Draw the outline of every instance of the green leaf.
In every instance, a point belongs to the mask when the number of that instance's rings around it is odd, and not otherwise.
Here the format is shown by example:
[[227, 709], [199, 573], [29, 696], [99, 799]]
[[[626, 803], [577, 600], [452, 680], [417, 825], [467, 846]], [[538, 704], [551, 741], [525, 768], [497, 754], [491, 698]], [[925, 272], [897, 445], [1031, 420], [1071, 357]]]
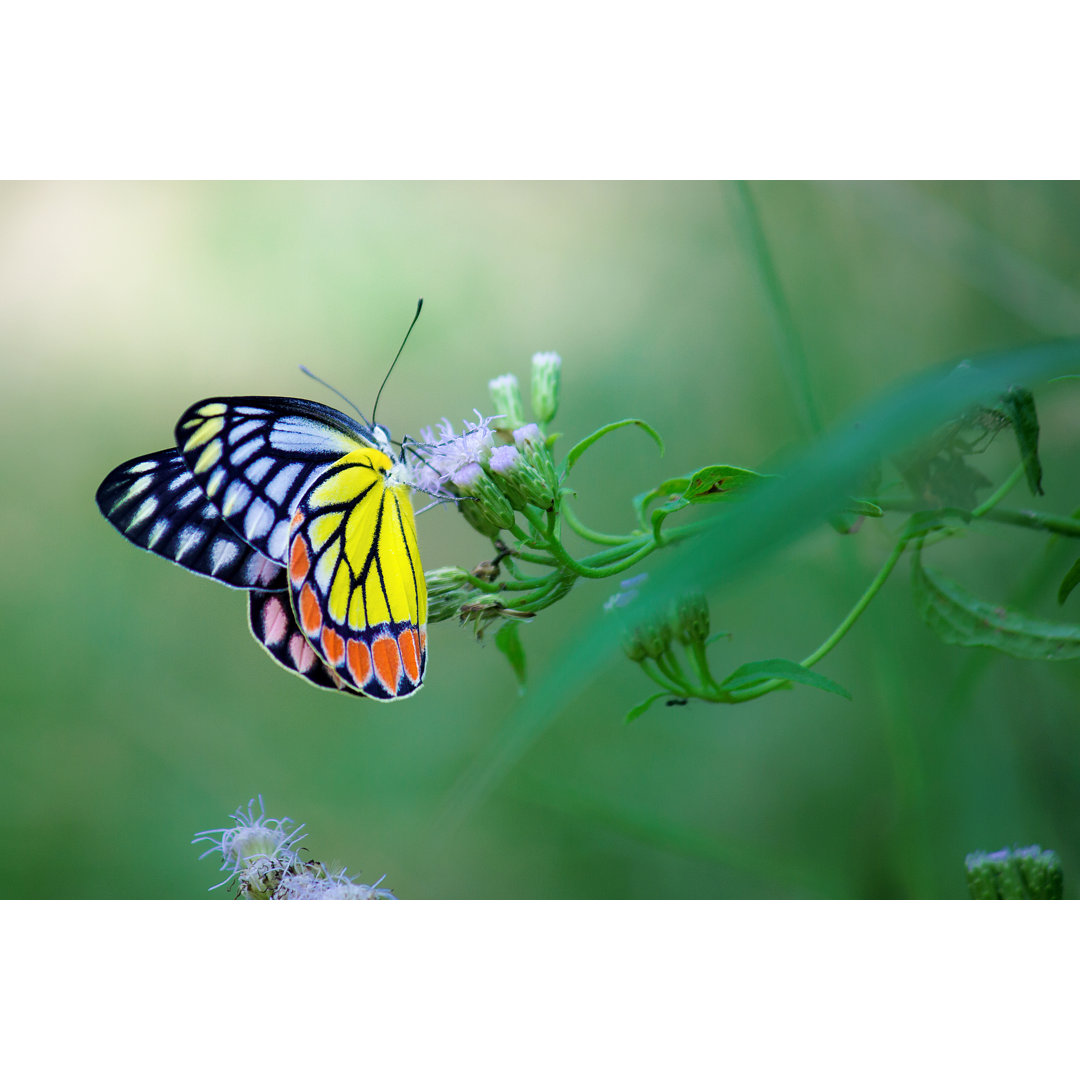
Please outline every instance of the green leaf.
[[611, 432], [627, 426], [635, 426], [639, 427], [652, 437], [659, 447], [662, 456], [665, 449], [663, 441], [659, 434], [646, 422], [639, 419], [629, 418], [603, 426], [576, 444], [567, 454], [564, 467], [564, 475], [569, 473], [573, 466], [583, 453], [602, 437]]
[[628, 724], [642, 715], [657, 701], [663, 698], [672, 696], [670, 692], [666, 691], [662, 691], [652, 695], [644, 701], [631, 708], [626, 715], [624, 722]]
[[1001, 410], [1008, 416], [1015, 433], [1029, 488], [1032, 494], [1044, 494], [1041, 484], [1042, 470], [1038, 455], [1039, 425], [1034, 398], [1030, 390], [1014, 385], [1000, 399]]
[[494, 639], [496, 646], [508, 659], [513, 670], [519, 686], [519, 690], [524, 691], [526, 679], [526, 656], [519, 635], [519, 625], [515, 622], [505, 622], [495, 634]]
[[719, 501], [769, 476], [736, 466], [717, 464], [703, 467], [692, 473], [668, 479], [649, 491], [633, 497], [633, 505], [642, 525], [646, 524], [646, 510], [653, 501], [666, 496], [669, 501], [653, 511], [651, 520], [654, 532], [658, 531], [666, 516], [687, 506]]
[[849, 512], [866, 517], [880, 518], [884, 516], [884, 512], [880, 506], [873, 502], [867, 500], [852, 498], [845, 509]]
[[720, 685], [722, 690], [734, 690], [743, 689], [767, 679], [780, 679], [803, 684], [833, 693], [851, 700], [851, 694], [838, 684], [809, 668], [790, 660], [776, 658], [744, 664], [731, 673]]
[[986, 646], [1022, 659], [1068, 660], [1080, 657], [1080, 626], [1034, 619], [1015, 611], [980, 600], [954, 581], [922, 565], [920, 550], [916, 550], [912, 562], [913, 573], [912, 580], [916, 607], [924, 621], [947, 643], [965, 646]]
[[1080, 559], [1078, 559], [1069, 570], [1062, 581], [1058, 591], [1057, 598], [1059, 605], [1063, 605], [1065, 601], [1076, 586], [1080, 581]]

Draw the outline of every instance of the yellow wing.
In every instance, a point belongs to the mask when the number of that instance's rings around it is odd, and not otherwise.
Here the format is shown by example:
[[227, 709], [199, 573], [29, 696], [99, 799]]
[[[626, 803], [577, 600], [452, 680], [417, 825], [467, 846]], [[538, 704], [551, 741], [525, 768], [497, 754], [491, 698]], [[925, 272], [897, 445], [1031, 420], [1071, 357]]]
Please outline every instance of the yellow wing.
[[361, 448], [342, 457], [316, 480], [298, 502], [289, 527], [289, 586], [296, 619], [313, 648], [349, 685], [374, 698], [388, 701], [413, 694], [421, 685], [426, 664], [427, 599], [408, 488], [392, 477], [394, 462], [377, 448]]

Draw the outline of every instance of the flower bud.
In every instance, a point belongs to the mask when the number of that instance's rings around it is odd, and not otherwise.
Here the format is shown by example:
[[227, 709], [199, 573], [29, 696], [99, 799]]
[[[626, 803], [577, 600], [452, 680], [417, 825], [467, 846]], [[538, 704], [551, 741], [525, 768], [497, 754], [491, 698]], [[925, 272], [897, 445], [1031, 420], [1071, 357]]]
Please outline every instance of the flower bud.
[[497, 486], [480, 465], [471, 462], [458, 470], [450, 477], [453, 485], [465, 498], [458, 502], [459, 510], [473, 528], [485, 535], [493, 537], [502, 529], [511, 528], [514, 524], [514, 510]]
[[528, 462], [516, 446], [505, 445], [493, 450], [488, 461], [488, 470], [513, 507], [519, 511], [530, 504], [546, 510], [554, 506], [554, 492], [541, 473]]
[[967, 856], [965, 862], [969, 891], [973, 899], [1061, 899], [1063, 894], [1063, 875], [1060, 857], [1053, 851], [1044, 851], [1037, 845], [1013, 850], [1007, 848], [993, 853], [976, 852]]
[[499, 420], [498, 427], [505, 430], [511, 430], [521, 426], [524, 422], [523, 405], [518, 380], [513, 374], [505, 374], [489, 381], [489, 392]]
[[531, 423], [518, 428], [513, 431], [514, 442], [523, 459], [539, 473], [549, 485], [554, 493], [558, 488], [558, 481], [553, 459], [544, 437], [537, 424]]
[[623, 647], [629, 657], [638, 662], [645, 658], [659, 659], [669, 648], [673, 635], [672, 629], [668, 620], [662, 617], [655, 617], [630, 629], [623, 639]]
[[428, 598], [428, 623], [434, 623], [446, 620], [457, 615], [462, 605], [468, 602], [474, 595], [474, 589], [469, 585], [466, 572], [457, 567], [443, 567], [427, 572], [425, 576]]
[[531, 395], [533, 412], [539, 422], [547, 424], [555, 417], [558, 406], [561, 376], [561, 358], [555, 352], [535, 353], [532, 359], [532, 372]]
[[702, 593], [691, 593], [680, 597], [675, 606], [675, 622], [680, 642], [685, 645], [693, 643], [703, 643], [708, 637], [710, 629], [709, 609], [706, 599]]

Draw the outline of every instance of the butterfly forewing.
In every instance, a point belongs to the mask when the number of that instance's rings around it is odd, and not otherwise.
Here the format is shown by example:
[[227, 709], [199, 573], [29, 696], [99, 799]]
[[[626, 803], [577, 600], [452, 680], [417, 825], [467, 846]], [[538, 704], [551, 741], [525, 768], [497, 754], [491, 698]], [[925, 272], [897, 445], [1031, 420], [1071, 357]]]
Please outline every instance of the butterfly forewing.
[[195, 573], [237, 588], [267, 588], [281, 572], [281, 567], [241, 539], [219, 514], [189, 471], [180, 453], [174, 449], [145, 455], [118, 466], [103, 480], [96, 493], [97, 505], [107, 520], [133, 544], [178, 564]]
[[211, 502], [235, 531], [256, 549], [275, 562], [285, 563], [290, 519], [303, 492], [328, 466], [359, 447], [373, 444], [369, 430], [338, 411], [316, 403], [294, 399], [249, 397], [208, 399], [188, 408], [176, 426], [176, 441], [186, 465]]
[[291, 606], [288, 590], [283, 587], [280, 591], [253, 591], [249, 593], [249, 625], [256, 640], [276, 662], [320, 688], [346, 691], [352, 694], [360, 693], [347, 684], [334, 668], [329, 667], [313, 649], [297, 624]]
[[355, 451], [325, 471], [301, 497], [290, 525], [289, 585], [299, 625], [314, 648], [343, 679], [369, 696], [388, 701], [414, 693], [422, 682], [426, 661], [426, 591], [417, 546], [413, 514], [406, 487], [389, 479], [393, 462], [376, 448]]

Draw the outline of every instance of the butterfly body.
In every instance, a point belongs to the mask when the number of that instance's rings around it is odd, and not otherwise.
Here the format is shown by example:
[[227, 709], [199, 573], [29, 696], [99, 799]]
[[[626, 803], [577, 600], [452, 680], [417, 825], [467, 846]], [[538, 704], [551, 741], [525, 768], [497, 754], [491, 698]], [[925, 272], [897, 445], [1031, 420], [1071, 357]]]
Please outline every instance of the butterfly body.
[[256, 638], [276, 661], [313, 684], [387, 701], [412, 695], [421, 685], [426, 664], [427, 599], [404, 463], [394, 458], [386, 429], [362, 424], [328, 406], [300, 399], [247, 397], [205, 399], [188, 408], [176, 426], [177, 449], [136, 458], [113, 470], [97, 490], [97, 502], [104, 516], [130, 541], [196, 573], [249, 591], [249, 623]]

